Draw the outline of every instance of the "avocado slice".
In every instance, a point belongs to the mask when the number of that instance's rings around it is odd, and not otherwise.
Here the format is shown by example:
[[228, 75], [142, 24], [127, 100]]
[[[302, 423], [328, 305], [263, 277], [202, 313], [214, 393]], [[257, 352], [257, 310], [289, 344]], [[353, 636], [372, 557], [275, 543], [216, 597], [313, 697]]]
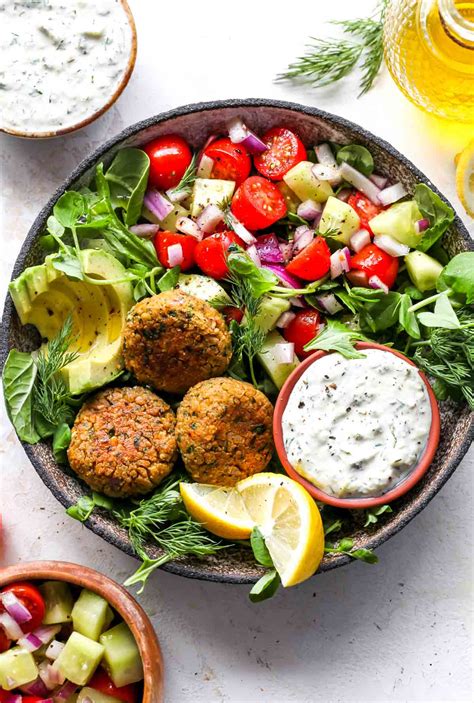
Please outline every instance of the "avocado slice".
[[141, 657], [134, 637], [126, 623], [122, 622], [101, 635], [100, 642], [104, 648], [104, 660], [103, 664], [112, 680], [115, 686], [120, 687], [143, 680], [143, 667]]
[[98, 641], [100, 635], [107, 625], [108, 613], [109, 607], [107, 601], [97, 594], [86, 589], [83, 589], [74, 605], [71, 615], [74, 630], [93, 640]]
[[73, 606], [73, 599], [71, 591], [67, 583], [59, 581], [46, 581], [39, 588], [45, 603], [45, 614], [43, 618], [42, 624], [47, 625], [67, 623], [71, 621], [71, 613]]
[[85, 685], [91, 679], [101, 660], [104, 652], [104, 647], [100, 644], [77, 632], [72, 632], [60, 654], [53, 664], [53, 668], [57, 670], [67, 679], [78, 685]]
[[427, 254], [423, 252], [414, 250], [405, 256], [405, 261], [409, 277], [415, 286], [422, 292], [432, 290], [436, 288], [436, 284], [443, 267], [438, 261]]
[[275, 346], [279, 344], [285, 343], [285, 339], [275, 330], [268, 334], [262, 347], [261, 351], [257, 355], [260, 362], [277, 388], [280, 389], [293, 370], [298, 366], [299, 362], [295, 355], [294, 362], [287, 364], [278, 363], [275, 357]]
[[[80, 394], [104, 385], [114, 379], [123, 369], [122, 351], [122, 331], [127, 313], [133, 303], [133, 290], [130, 282], [99, 286], [84, 281], [71, 279], [53, 267], [54, 254], [45, 258], [44, 264], [28, 268], [10, 284], [9, 291], [22, 324], [32, 324], [36, 326], [42, 337], [49, 340], [57, 334], [67, 316], [72, 313], [74, 344], [72, 349], [78, 352], [78, 358], [65, 367], [62, 372], [72, 394]], [[126, 271], [122, 264], [110, 254], [102, 250], [86, 249], [81, 252], [84, 271], [91, 278], [115, 280], [125, 278]]]
[[422, 233], [417, 232], [415, 225], [418, 220], [422, 219], [422, 215], [415, 201], [411, 200], [395, 204], [377, 215], [369, 221], [370, 228], [374, 234], [387, 234], [402, 243], [412, 248], [416, 248], [422, 237]]
[[218, 204], [224, 200], [232, 197], [235, 187], [235, 181], [216, 179], [208, 179], [196, 178], [193, 187], [191, 203], [191, 216], [196, 217], [209, 204]]
[[32, 654], [29, 652], [19, 647], [14, 647], [0, 654], [0, 688], [6, 691], [10, 691], [33, 681], [38, 677], [38, 669]]
[[321, 234], [334, 230], [334, 234], [330, 234], [331, 238], [338, 240], [347, 245], [351, 237], [360, 227], [360, 219], [357, 213], [349, 204], [342, 201], [335, 197], [331, 196], [328, 199], [322, 213], [319, 228]]
[[309, 161], [301, 161], [291, 169], [283, 176], [283, 180], [302, 202], [311, 199], [317, 202], [324, 202], [333, 194], [333, 190], [330, 184], [326, 181], [320, 181], [312, 172], [313, 163]]
[[77, 697], [77, 703], [122, 703], [123, 699], [119, 699], [100, 692], [95, 689], [87, 687], [84, 687], [80, 692]]

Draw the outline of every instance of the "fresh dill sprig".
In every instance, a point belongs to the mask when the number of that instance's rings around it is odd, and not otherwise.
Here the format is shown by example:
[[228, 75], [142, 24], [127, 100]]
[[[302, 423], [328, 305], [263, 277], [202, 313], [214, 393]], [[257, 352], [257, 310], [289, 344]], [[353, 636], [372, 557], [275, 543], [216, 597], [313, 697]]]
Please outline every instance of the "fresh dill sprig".
[[309, 83], [316, 87], [322, 87], [340, 80], [354, 70], [356, 66], [360, 65], [362, 71], [359, 97], [370, 89], [380, 69], [383, 59], [383, 27], [385, 11], [388, 0], [381, 0], [372, 16], [368, 18], [337, 21], [333, 23], [341, 27], [350, 38], [339, 40], [335, 39], [323, 40], [312, 37], [312, 42], [308, 47], [308, 51], [294, 62], [290, 64], [286, 72], [277, 76], [277, 81], [292, 80]]
[[182, 177], [180, 181], [172, 190], [174, 194], [183, 192], [184, 191], [191, 193], [191, 189], [196, 179], [197, 175], [197, 155], [195, 152], [192, 157], [191, 161]]
[[224, 222], [229, 229], [233, 229], [233, 225], [235, 221], [235, 219], [230, 209], [231, 205], [231, 197], [226, 197], [216, 205], [222, 211], [223, 215]]
[[72, 316], [69, 315], [56, 336], [46, 344], [46, 348], [39, 351], [35, 359], [37, 374], [33, 394], [33, 408], [36, 422], [54, 427], [63, 422], [68, 422], [74, 414], [69, 402], [72, 396], [64, 379], [59, 372], [78, 357], [78, 352], [68, 351], [74, 340], [72, 330]]

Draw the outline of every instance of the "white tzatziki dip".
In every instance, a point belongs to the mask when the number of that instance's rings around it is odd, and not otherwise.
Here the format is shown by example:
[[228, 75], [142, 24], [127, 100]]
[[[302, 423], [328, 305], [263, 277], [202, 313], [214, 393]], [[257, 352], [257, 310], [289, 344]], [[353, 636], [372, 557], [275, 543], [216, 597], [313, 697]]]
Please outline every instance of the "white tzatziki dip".
[[364, 358], [348, 359], [337, 353], [329, 354], [318, 359], [306, 369], [292, 390], [282, 418], [283, 440], [288, 459], [296, 471], [326, 493], [339, 497], [360, 497], [379, 496], [402, 481], [417, 464], [426, 446], [431, 424], [431, 408], [428, 394], [417, 368], [391, 353], [375, 349], [366, 349]]
[[90, 117], [102, 108], [116, 92], [126, 73], [132, 45], [132, 31], [121, 0], [0, 0], [0, 13], [2, 65], [0, 69], [0, 126], [5, 129], [30, 133], [44, 133], [68, 128]]

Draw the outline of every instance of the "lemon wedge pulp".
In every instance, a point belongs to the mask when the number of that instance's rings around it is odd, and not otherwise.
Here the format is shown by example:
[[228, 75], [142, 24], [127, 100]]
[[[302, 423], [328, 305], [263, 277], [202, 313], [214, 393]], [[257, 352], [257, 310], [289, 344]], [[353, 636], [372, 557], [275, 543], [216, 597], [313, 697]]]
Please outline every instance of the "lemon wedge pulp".
[[456, 185], [458, 196], [467, 213], [474, 218], [474, 140], [472, 140], [461, 153], [457, 155], [455, 161], [457, 165], [456, 172]]

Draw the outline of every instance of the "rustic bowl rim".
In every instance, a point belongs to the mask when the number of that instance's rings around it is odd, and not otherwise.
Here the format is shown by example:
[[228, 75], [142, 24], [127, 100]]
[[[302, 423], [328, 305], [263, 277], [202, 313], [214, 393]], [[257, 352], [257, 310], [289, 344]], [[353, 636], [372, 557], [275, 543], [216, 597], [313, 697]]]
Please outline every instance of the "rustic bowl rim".
[[318, 488], [303, 476], [297, 472], [289, 460], [284, 446], [282, 421], [283, 415], [294, 387], [305, 371], [317, 361], [324, 357], [336, 353], [332, 351], [317, 351], [303, 361], [290, 375], [280, 391], [275, 407], [273, 418], [273, 432], [277, 454], [288, 475], [302, 485], [316, 500], [335, 507], [347, 509], [366, 509], [392, 502], [401, 497], [418, 483], [433, 461], [439, 443], [440, 433], [440, 417], [438, 405], [434, 393], [426, 376], [414, 363], [402, 353], [385, 345], [372, 342], [358, 342], [355, 346], [357, 350], [374, 349], [393, 354], [417, 369], [427, 391], [431, 410], [431, 420], [427, 443], [422, 455], [418, 462], [405, 479], [389, 491], [378, 496], [365, 498], [341, 498], [333, 496]]
[[[246, 98], [218, 100], [184, 105], [147, 118], [131, 125], [95, 149], [85, 157], [56, 190], [34, 220], [17, 257], [12, 272], [12, 280], [20, 274], [30, 249], [41, 232], [55, 202], [72, 184], [97, 163], [116, 145], [140, 132], [175, 118], [208, 111], [253, 108], [279, 109], [292, 111], [298, 114], [317, 118], [344, 130], [350, 130], [366, 141], [376, 145], [398, 161], [420, 182], [427, 184], [446, 203], [453, 207], [431, 181], [407, 158], [386, 141], [345, 118], [309, 106], [282, 100], [262, 98]], [[375, 549], [404, 528], [432, 499], [451, 476], [466, 453], [474, 438], [474, 414], [463, 439], [454, 451], [451, 463], [443, 473], [433, 477], [424, 501], [414, 503], [395, 525], [378, 530], [365, 543], [366, 548]], [[256, 582], [256, 578], [232, 573], [222, 574], [209, 573], [177, 560], [169, 562], [161, 567], [165, 571], [190, 578], [237, 584], [248, 584]], [[20, 442], [33, 466], [44, 483], [64, 507], [69, 507], [71, 503], [66, 491], [62, 490], [51, 477], [49, 472], [35, 456], [32, 445]], [[115, 534], [110, 527], [104, 527], [93, 513], [84, 524], [96, 534], [128, 555], [136, 557], [129, 541], [120, 534]], [[12, 300], [7, 293], [4, 307], [0, 340], [0, 369], [4, 364], [9, 351], [8, 332], [14, 312]], [[468, 250], [474, 250], [474, 244], [459, 216], [455, 213], [453, 225]], [[328, 571], [352, 562], [351, 557], [341, 554], [334, 557], [329, 564], [322, 564], [321, 571]]]
[[79, 122], [61, 129], [41, 132], [27, 132], [4, 127], [0, 127], [0, 132], [16, 137], [24, 139], [49, 139], [69, 134], [78, 130], [92, 123], [110, 109], [120, 96], [125, 89], [131, 77], [135, 66], [137, 54], [137, 32], [134, 18], [127, 0], [120, 0], [128, 23], [131, 31], [131, 44], [126, 69], [119, 84], [113, 94], [105, 104], [93, 113]]
[[104, 597], [119, 614], [130, 628], [136, 640], [144, 666], [144, 682], [143, 703], [161, 703], [163, 690], [163, 661], [159, 641], [150, 619], [142, 607], [125, 588], [109, 577], [90, 567], [70, 562], [42, 561], [23, 562], [0, 569], [0, 588], [19, 580], [37, 581], [50, 580], [64, 581], [75, 586], [89, 589]]

